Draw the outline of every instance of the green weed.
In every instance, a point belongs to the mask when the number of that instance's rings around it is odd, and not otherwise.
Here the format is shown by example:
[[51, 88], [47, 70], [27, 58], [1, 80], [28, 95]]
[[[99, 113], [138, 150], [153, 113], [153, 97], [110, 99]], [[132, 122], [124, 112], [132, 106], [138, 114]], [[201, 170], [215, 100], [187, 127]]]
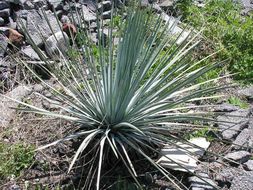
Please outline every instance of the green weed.
[[232, 98], [231, 96], [228, 100], [228, 104], [229, 103], [233, 105], [238, 106], [243, 109], [245, 109], [249, 107], [249, 104], [245, 101], [244, 101], [237, 97], [232, 96]]
[[207, 3], [204, 7], [199, 7], [192, 3], [192, 0], [188, 0], [184, 1], [180, 0], [177, 4], [178, 11], [182, 16], [184, 22], [190, 23], [194, 27], [198, 29], [204, 28], [204, 34], [206, 38], [206, 44], [212, 48], [206, 48], [203, 52], [203, 54], [210, 53], [210, 50], [214, 52], [223, 49], [216, 55], [215, 61], [219, 61], [221, 60], [228, 59], [229, 63], [228, 71], [235, 73], [240, 73], [234, 78], [239, 79], [244, 79], [245, 82], [252, 82], [253, 76], [253, 22], [252, 15], [244, 16], [241, 15], [241, 9], [240, 5], [235, 3], [231, 0], [212, 0]]
[[209, 127], [206, 127], [199, 129], [193, 132], [186, 135], [185, 137], [186, 139], [190, 139], [195, 138], [202, 137], [206, 138], [209, 142], [214, 140], [214, 138], [211, 134], [210, 132], [211, 132], [210, 128]]
[[34, 148], [33, 146], [29, 146], [22, 144], [17, 144], [11, 145], [3, 143], [0, 143], [0, 179], [4, 179], [9, 176], [13, 175], [17, 177], [18, 176], [20, 175], [22, 170], [27, 168], [32, 164], [34, 157]]

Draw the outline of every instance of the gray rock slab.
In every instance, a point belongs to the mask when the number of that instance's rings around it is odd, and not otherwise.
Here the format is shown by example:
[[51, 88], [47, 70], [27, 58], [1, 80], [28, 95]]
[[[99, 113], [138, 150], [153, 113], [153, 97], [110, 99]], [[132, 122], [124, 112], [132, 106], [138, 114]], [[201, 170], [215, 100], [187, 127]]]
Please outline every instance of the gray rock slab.
[[4, 57], [8, 44], [7, 37], [1, 34], [0, 35], [0, 58]]
[[230, 190], [252, 190], [253, 188], [253, 172], [249, 171], [251, 172], [246, 172], [246, 174], [239, 176], [235, 177], [232, 182], [230, 188]]
[[249, 87], [242, 89], [238, 91], [239, 95], [246, 97], [248, 99], [253, 99], [253, 86], [249, 86]]
[[241, 110], [243, 109], [235, 111], [234, 111], [217, 117], [218, 124], [218, 128], [222, 131], [222, 137], [227, 140], [230, 140], [234, 138], [242, 129], [246, 128], [249, 121], [250, 110]]
[[234, 178], [235, 177], [242, 175], [245, 175], [246, 173], [246, 171], [242, 169], [231, 167], [226, 167], [228, 168], [223, 168], [220, 172], [216, 174], [214, 178], [215, 178], [216, 181], [227, 182], [231, 182]]
[[63, 0], [48, 0], [49, 5], [53, 7], [56, 11], [58, 10], [62, 10], [64, 5], [63, 4]]
[[240, 0], [244, 8], [248, 8], [253, 9], [253, 4], [252, 0]]
[[[16, 110], [12, 108], [15, 108], [20, 104], [16, 102], [7, 98], [5, 98], [1, 97], [0, 104], [0, 127], [7, 127], [10, 122], [15, 116]], [[6, 96], [14, 99], [20, 101], [31, 92], [31, 88], [27, 87], [29, 86], [20, 85], [11, 91], [4, 95]]]
[[60, 55], [60, 51], [61, 52], [63, 53], [67, 51], [69, 42], [69, 38], [65, 32], [58, 32], [52, 35], [46, 40], [45, 45], [45, 49], [48, 55], [52, 58], [56, 57], [56, 56]]
[[189, 176], [188, 180], [191, 185], [190, 184], [191, 189], [196, 189], [200, 188], [198, 189], [212, 190], [216, 189], [215, 187], [217, 186], [215, 182], [211, 180], [207, 174], [206, 175], [200, 174], [198, 175], [202, 177], [200, 178], [196, 176], [190, 177]]
[[221, 104], [213, 109], [215, 110], [213, 111], [220, 112], [230, 112], [235, 111], [239, 109], [238, 107], [227, 103], [222, 103], [224, 104]]
[[94, 12], [86, 6], [84, 4], [82, 7], [82, 11], [84, 16], [84, 20], [87, 22], [91, 22], [96, 21], [96, 16], [95, 12]]
[[252, 127], [248, 127], [250, 128], [243, 129], [233, 142], [234, 145], [232, 147], [237, 150], [242, 149], [252, 149], [253, 147], [253, 129]]
[[226, 161], [229, 161], [227, 160], [226, 159], [229, 159], [239, 163], [244, 163], [248, 161], [250, 159], [251, 155], [249, 152], [245, 151], [235, 151], [237, 152], [233, 152], [226, 154], [224, 158], [225, 158]]
[[253, 171], [253, 160], [249, 160], [245, 163], [244, 164], [244, 168], [249, 171]]
[[[51, 24], [52, 29], [51, 31], [50, 27], [47, 22], [46, 19], [43, 14], [39, 11], [34, 10], [30, 10], [27, 16], [27, 22], [26, 24], [27, 30], [32, 39], [37, 46], [39, 46], [43, 45], [43, 39], [45, 40], [54, 33], [60, 31], [60, 27], [58, 24], [57, 20], [54, 16], [54, 14], [50, 11], [47, 12], [46, 16], [49, 21], [50, 26]], [[30, 43], [32, 42], [27, 41]]]
[[23, 47], [21, 50], [21, 51], [24, 55], [28, 57], [32, 60], [40, 60], [40, 58], [33, 48], [30, 46], [25, 46], [27, 47]]

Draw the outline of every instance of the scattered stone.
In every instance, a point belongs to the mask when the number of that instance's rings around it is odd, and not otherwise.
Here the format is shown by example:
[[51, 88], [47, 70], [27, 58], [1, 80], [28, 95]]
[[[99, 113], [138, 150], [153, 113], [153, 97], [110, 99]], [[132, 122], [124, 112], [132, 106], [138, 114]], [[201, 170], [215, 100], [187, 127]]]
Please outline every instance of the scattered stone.
[[253, 86], [251, 86], [249, 87], [238, 91], [239, 95], [243, 96], [250, 100], [252, 100], [253, 98]]
[[22, 48], [21, 52], [32, 60], [40, 60], [40, 58], [33, 48], [31, 46], [27, 46], [23, 48]]
[[13, 21], [13, 20], [10, 16], [9, 21], [8, 27], [15, 30], [16, 28], [17, 30], [17, 23]]
[[252, 149], [253, 147], [253, 128], [251, 127], [249, 128], [243, 129], [241, 133], [238, 135], [233, 143], [234, 145], [232, 147], [237, 150], [242, 149]]
[[25, 27], [27, 22], [26, 19], [20, 18], [18, 18], [16, 22], [17, 24], [17, 31], [22, 32], [20, 33], [24, 33], [24, 27]]
[[20, 186], [19, 186], [15, 184], [14, 184], [10, 186], [10, 190], [21, 190]]
[[46, 40], [45, 45], [45, 49], [48, 55], [52, 58], [57, 56], [61, 54], [60, 52], [65, 53], [68, 48], [69, 38], [65, 32], [58, 32], [52, 35]]
[[178, 26], [172, 27], [171, 26], [175, 23], [176, 19], [176, 18], [170, 16], [163, 12], [161, 13], [161, 17], [165, 22], [169, 22], [168, 24], [168, 28], [170, 28], [169, 35], [173, 35], [176, 36], [180, 35], [177, 41], [175, 42], [179, 45], [186, 40], [186, 39], [190, 34], [190, 32], [188, 31], [183, 31], [183, 29]]
[[[33, 41], [39, 47], [43, 45], [43, 38], [46, 39], [51, 35], [61, 30], [56, 19], [51, 11], [48, 11], [46, 15], [49, 22], [52, 27], [53, 25], [52, 30], [54, 31], [51, 31], [50, 27], [49, 27], [46, 19], [42, 13], [38, 11], [34, 10], [30, 10], [27, 16], [27, 27], [26, 25], [27, 30]], [[30, 43], [32, 42], [27, 41]]]
[[33, 3], [29, 0], [27, 0], [23, 5], [24, 9], [26, 10], [30, 10], [35, 9], [35, 7]]
[[17, 31], [13, 29], [9, 29], [9, 33], [8, 38], [11, 43], [17, 46], [20, 46], [23, 42], [23, 35], [22, 35]]
[[111, 10], [111, 5], [112, 7], [111, 2], [112, 1], [103, 1], [99, 3], [98, 6], [98, 10], [102, 12], [103, 10], [103, 12]]
[[[12, 100], [8, 99], [4, 97], [1, 97], [0, 104], [0, 111], [1, 109], [0, 116], [0, 127], [7, 127], [9, 123], [15, 116], [15, 114], [16, 110], [11, 108], [15, 108], [20, 104]], [[20, 101], [31, 92], [31, 89], [27, 86], [21, 85], [4, 95], [7, 97], [13, 98], [14, 99]]]
[[48, 0], [49, 5], [53, 8], [52, 10], [52, 12], [54, 8], [57, 12], [57, 10], [62, 10], [63, 8], [63, 0]]
[[249, 171], [253, 171], [253, 160], [249, 160], [245, 163], [244, 164], [244, 168]]
[[233, 105], [226, 103], [224, 103], [214, 108], [214, 111], [219, 112], [230, 112], [238, 110], [239, 108]]
[[250, 172], [247, 172], [243, 175], [235, 177], [234, 178], [231, 184], [230, 189], [231, 190], [252, 190], [253, 184], [253, 172], [249, 171]]
[[220, 171], [220, 172], [215, 175], [215, 179], [216, 181], [227, 182], [231, 182], [234, 178], [234, 177], [238, 176], [243, 175], [247, 172], [246, 171], [242, 169], [230, 167], [226, 168], [225, 168]]
[[87, 22], [91, 22], [96, 21], [96, 14], [90, 10], [87, 6], [83, 5], [82, 8], [83, 13], [84, 17], [84, 20]]
[[2, 9], [4, 10], [0, 10], [0, 17], [1, 17], [6, 20], [8, 20], [8, 19], [10, 16], [10, 9]]
[[61, 20], [61, 21], [63, 24], [68, 23], [70, 23], [71, 22], [68, 16], [64, 15], [62, 15]]
[[245, 151], [236, 151], [238, 152], [233, 152], [226, 154], [224, 158], [225, 158], [226, 161], [227, 161], [231, 162], [228, 160], [226, 160], [227, 159], [229, 159], [241, 164], [247, 162], [251, 156], [251, 154], [249, 152]]
[[14, 11], [14, 15], [15, 19], [24, 18], [22, 19], [27, 19], [28, 11], [26, 10], [20, 10], [15, 12]]
[[7, 37], [3, 36], [5, 35], [0, 34], [0, 58], [4, 57], [4, 55], [7, 49], [8, 44], [7, 39]]
[[248, 121], [248, 117], [250, 113], [250, 110], [241, 110], [243, 109], [235, 111], [217, 117], [218, 125], [219, 128], [222, 132], [222, 137], [227, 140], [230, 140], [234, 138], [240, 131], [246, 127], [247, 127]]
[[208, 174], [204, 173], [199, 173], [201, 174], [197, 174], [202, 178], [196, 177], [198, 176], [189, 177], [188, 181], [189, 181], [191, 185], [190, 186], [191, 189], [198, 190], [196, 189], [201, 190], [212, 190], [216, 189], [215, 187], [217, 186], [216, 183], [209, 178]]
[[3, 26], [5, 24], [5, 20], [1, 17], [0, 18], [0, 26]]
[[169, 8], [173, 6], [174, 4], [174, 0], [165, 0], [158, 5], [162, 8]]
[[110, 19], [111, 17], [111, 11], [106, 11], [102, 13], [102, 18], [105, 19]]

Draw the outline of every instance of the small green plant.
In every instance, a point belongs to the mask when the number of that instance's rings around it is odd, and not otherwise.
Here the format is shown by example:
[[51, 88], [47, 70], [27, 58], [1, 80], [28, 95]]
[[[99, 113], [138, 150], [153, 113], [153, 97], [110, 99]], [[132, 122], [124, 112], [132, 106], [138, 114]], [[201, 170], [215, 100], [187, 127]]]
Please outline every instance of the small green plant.
[[215, 59], [218, 61], [220, 60], [229, 59], [230, 63], [228, 68], [230, 72], [239, 73], [239, 74], [235, 76], [238, 79], [244, 79], [245, 82], [253, 82], [253, 16], [252, 14], [244, 16], [240, 15], [242, 10], [240, 5], [236, 3], [232, 0], [212, 0], [208, 1], [204, 7], [199, 7], [194, 4], [192, 0], [188, 0], [184, 1], [178, 0], [177, 7], [178, 11], [182, 16], [182, 20], [189, 23], [197, 29], [204, 28], [203, 34], [206, 38], [205, 47], [202, 51], [204, 55], [221, 50], [217, 55]]
[[28, 168], [33, 163], [34, 157], [34, 148], [33, 146], [29, 146], [22, 144], [16, 144], [12, 145], [4, 143], [0, 143], [0, 179], [4, 179], [12, 175], [16, 176], [17, 177], [19, 176], [22, 170]]
[[249, 104], [245, 101], [240, 99], [240, 98], [233, 96], [228, 99], [228, 103], [232, 104], [233, 105], [238, 106], [243, 109], [245, 109], [249, 107]]
[[207, 139], [209, 141], [213, 141], [214, 139], [214, 138], [211, 134], [210, 136], [210, 131], [211, 131], [209, 127], [207, 127], [200, 129], [196, 130], [193, 132], [186, 134], [185, 137], [186, 139], [190, 139], [194, 138], [203, 137]]

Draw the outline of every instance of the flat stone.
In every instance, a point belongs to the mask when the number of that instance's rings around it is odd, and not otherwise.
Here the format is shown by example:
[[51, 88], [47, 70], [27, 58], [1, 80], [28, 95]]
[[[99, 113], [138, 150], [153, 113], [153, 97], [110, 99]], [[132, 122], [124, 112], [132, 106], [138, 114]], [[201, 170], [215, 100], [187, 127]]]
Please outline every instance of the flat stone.
[[48, 55], [52, 58], [56, 58], [60, 53], [61, 52], [63, 53], [67, 51], [68, 47], [69, 39], [68, 35], [64, 32], [58, 32], [52, 35], [46, 40], [45, 45], [45, 49]]
[[252, 86], [245, 88], [238, 91], [239, 95], [246, 97], [248, 99], [253, 99], [253, 86]]
[[252, 127], [248, 127], [250, 128], [243, 129], [240, 133], [236, 138], [234, 142], [233, 143], [232, 147], [237, 150], [242, 149], [252, 149], [253, 147], [253, 129]]
[[27, 47], [23, 47], [21, 50], [21, 52], [32, 60], [40, 60], [40, 58], [33, 48], [30, 46], [25, 46]]
[[238, 107], [227, 103], [224, 103], [214, 108], [214, 111], [217, 112], [230, 112], [235, 111], [239, 109]]
[[[27, 19], [27, 31], [28, 33], [31, 37], [34, 43], [39, 47], [43, 45], [43, 39], [45, 39], [45, 40], [54, 33], [55, 33], [61, 30], [58, 24], [57, 20], [54, 16], [54, 14], [50, 11], [48, 11], [46, 15], [49, 22], [52, 27], [52, 32], [47, 22], [42, 13], [39, 12], [35, 10], [31, 10], [28, 12]], [[27, 41], [30, 43], [31, 43], [29, 40]]]
[[232, 140], [242, 129], [246, 128], [249, 121], [248, 115], [249, 117], [250, 113], [250, 110], [237, 110], [217, 117], [218, 125], [219, 128], [222, 132], [222, 137], [227, 140]]
[[229, 161], [227, 160], [226, 159], [229, 159], [239, 163], [244, 163], [248, 161], [251, 156], [251, 154], [249, 152], [245, 151], [239, 151], [235, 152], [232, 152], [225, 155], [225, 157], [224, 157], [226, 161]]
[[187, 172], [189, 171], [194, 172], [197, 168], [197, 163], [198, 157], [202, 156], [210, 144], [210, 143], [205, 140], [205, 138], [194, 138], [189, 141], [189, 142], [197, 146], [202, 147], [200, 148], [194, 147], [193, 145], [181, 143], [180, 142], [176, 143], [178, 145], [174, 147], [170, 145], [165, 146], [161, 151], [162, 157], [156, 162], [166, 168], [169, 168], [174, 170]]
[[253, 171], [253, 160], [249, 160], [245, 163], [244, 164], [244, 168], [249, 171]]
[[[0, 111], [1, 109], [0, 116], [0, 127], [7, 127], [10, 122], [15, 116], [16, 110], [12, 108], [17, 108], [19, 104], [19, 103], [16, 102], [7, 98], [5, 98], [1, 97], [0, 104]], [[4, 95], [6, 96], [14, 99], [20, 101], [31, 92], [31, 88], [27, 87], [29, 86], [20, 85], [11, 91]]]
[[197, 174], [202, 177], [200, 178], [196, 176], [190, 177], [189, 176], [188, 181], [191, 183], [190, 188], [193, 189], [197, 189], [212, 190], [216, 189], [215, 187], [217, 186], [215, 182], [211, 180], [207, 174], [203, 175], [204, 174]]
[[251, 172], [246, 172], [246, 174], [239, 176], [233, 178], [235, 179], [233, 179], [229, 190], [252, 190], [253, 186], [253, 172], [249, 171]]
[[5, 35], [0, 34], [0, 58], [4, 57], [5, 53], [7, 49], [8, 44], [7, 37], [3, 36]]

